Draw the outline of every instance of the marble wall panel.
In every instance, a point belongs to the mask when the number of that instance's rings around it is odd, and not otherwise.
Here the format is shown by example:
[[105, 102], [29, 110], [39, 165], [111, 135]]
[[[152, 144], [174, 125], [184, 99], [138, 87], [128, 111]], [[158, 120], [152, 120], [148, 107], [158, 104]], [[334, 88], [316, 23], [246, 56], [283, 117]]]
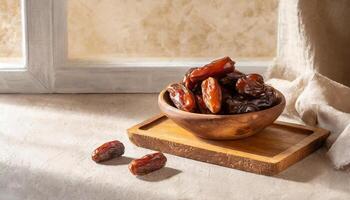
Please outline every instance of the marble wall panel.
[[21, 19], [20, 4], [20, 0], [0, 0], [0, 59], [7, 58], [17, 58], [22, 56], [22, 40]]
[[242, 58], [263, 57], [271, 58], [275, 56], [276, 52], [277, 26], [277, 8], [278, 0], [68, 0], [68, 53], [70, 58], [112, 57], [119, 58], [153, 57], [168, 58], [187, 58], [216, 57], [226, 55]]

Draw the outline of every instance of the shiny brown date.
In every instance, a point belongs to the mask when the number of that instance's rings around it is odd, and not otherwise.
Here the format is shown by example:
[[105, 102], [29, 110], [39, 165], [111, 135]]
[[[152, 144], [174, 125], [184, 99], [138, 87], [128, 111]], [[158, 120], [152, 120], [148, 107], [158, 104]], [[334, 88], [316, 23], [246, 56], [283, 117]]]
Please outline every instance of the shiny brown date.
[[236, 89], [240, 94], [247, 95], [254, 97], [257, 97], [264, 92], [265, 88], [264, 85], [263, 78], [261, 75], [257, 74], [249, 74], [238, 79], [236, 83]]
[[228, 57], [224, 57], [224, 58], [219, 59], [212, 62], [202, 67], [195, 69], [191, 72], [189, 76], [191, 81], [194, 83], [199, 82], [197, 81], [202, 81], [210, 77], [217, 77], [224, 76], [225, 74], [233, 72], [235, 68], [234, 64], [236, 63], [233, 61]]
[[198, 95], [194, 96], [196, 97], [197, 106], [199, 110], [199, 112], [203, 114], [208, 114], [212, 112], [207, 108], [207, 107], [203, 99], [202, 95]]
[[227, 113], [232, 114], [239, 114], [251, 112], [258, 111], [259, 109], [260, 108], [256, 105], [248, 101], [241, 97], [237, 97], [233, 98], [229, 98], [225, 100], [226, 105]]
[[225, 76], [219, 79], [219, 83], [223, 86], [228, 88], [232, 90], [236, 89], [235, 88], [236, 83], [238, 79], [246, 75], [241, 72], [237, 70], [234, 71], [234, 72], [226, 74]]
[[143, 158], [133, 160], [129, 165], [129, 169], [132, 174], [137, 175], [144, 175], [160, 169], [164, 167], [166, 163], [167, 159], [161, 152], [156, 152], [158, 153], [149, 154], [142, 157]]
[[197, 83], [192, 82], [190, 78], [190, 76], [191, 72], [195, 70], [196, 69], [198, 68], [190, 68], [186, 73], [183, 79], [183, 83], [187, 89], [188, 88], [189, 90], [193, 90], [195, 88], [196, 84]]
[[249, 102], [255, 105], [261, 109], [264, 109], [272, 106], [276, 104], [277, 100], [277, 95], [275, 89], [270, 86], [268, 86], [266, 85], [263, 93], [261, 93], [259, 97], [255, 99], [250, 100]]
[[258, 74], [250, 74], [246, 75], [246, 78], [250, 80], [260, 82], [258, 83], [264, 84], [264, 81], [262, 76]]
[[167, 87], [167, 90], [171, 99], [174, 104], [178, 109], [183, 110], [189, 112], [194, 112], [196, 109], [196, 103], [195, 98], [192, 92], [183, 85], [179, 83], [174, 83], [176, 84], [172, 84]]
[[92, 156], [92, 160], [93, 160], [98, 163], [99, 162], [101, 162], [109, 160], [113, 158], [118, 157], [124, 154], [125, 147], [124, 146], [120, 141], [116, 140], [112, 141], [105, 143], [93, 151]]
[[209, 77], [209, 78], [203, 81], [201, 85], [202, 89], [202, 91], [203, 99], [207, 108], [213, 113], [217, 113], [220, 111], [222, 102], [222, 93], [221, 88], [218, 82], [215, 78]]

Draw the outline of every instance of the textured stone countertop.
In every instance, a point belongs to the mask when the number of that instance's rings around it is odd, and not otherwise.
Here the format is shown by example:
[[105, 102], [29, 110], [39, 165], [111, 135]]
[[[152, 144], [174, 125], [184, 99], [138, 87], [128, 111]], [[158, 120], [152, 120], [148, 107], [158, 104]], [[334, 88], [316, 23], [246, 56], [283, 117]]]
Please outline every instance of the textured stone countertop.
[[[136, 147], [128, 141], [126, 132], [127, 128], [159, 112], [156, 101], [156, 95], [150, 94], [116, 94], [109, 95], [0, 95], [0, 200], [21, 199], [130, 199], [134, 200], [141, 199], [267, 199], [350, 199], [350, 172], [334, 170], [322, 149], [274, 177], [263, 176], [169, 155], [167, 167], [142, 178], [137, 178], [129, 173], [127, 165], [132, 158], [137, 158], [152, 151]], [[90, 155], [93, 149], [100, 144], [113, 139], [121, 140], [126, 145], [126, 151], [123, 158], [110, 161], [104, 164], [96, 164], [91, 160]]]

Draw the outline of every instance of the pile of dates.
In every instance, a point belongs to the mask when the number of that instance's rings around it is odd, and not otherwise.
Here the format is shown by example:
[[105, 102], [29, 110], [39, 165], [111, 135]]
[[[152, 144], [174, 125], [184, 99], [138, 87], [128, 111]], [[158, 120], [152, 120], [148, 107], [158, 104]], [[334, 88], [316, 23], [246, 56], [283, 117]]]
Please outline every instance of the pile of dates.
[[182, 83], [175, 83], [168, 86], [167, 90], [172, 101], [177, 108], [184, 111], [196, 113], [211, 114], [238, 114], [252, 112], [262, 110], [276, 105], [278, 100], [276, 90], [270, 86], [265, 84], [262, 76], [258, 74], [245, 74], [235, 69], [235, 62], [228, 57], [225, 57], [214, 61], [202, 67], [189, 69], [183, 79]]

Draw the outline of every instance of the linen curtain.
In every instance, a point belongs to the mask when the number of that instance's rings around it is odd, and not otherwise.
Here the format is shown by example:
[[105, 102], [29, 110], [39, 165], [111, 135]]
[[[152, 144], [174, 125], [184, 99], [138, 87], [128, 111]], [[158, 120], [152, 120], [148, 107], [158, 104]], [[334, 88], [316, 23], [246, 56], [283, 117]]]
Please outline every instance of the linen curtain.
[[350, 161], [350, 79], [350, 32], [350, 1], [346, 0], [280, 0], [279, 8], [278, 31], [278, 48], [277, 57], [273, 66], [270, 67], [266, 75], [268, 84], [270, 84], [282, 92], [286, 96], [287, 104], [282, 116], [298, 122], [321, 127], [330, 130], [331, 134], [327, 141], [328, 150], [327, 155], [337, 169], [342, 169], [349, 165]]

